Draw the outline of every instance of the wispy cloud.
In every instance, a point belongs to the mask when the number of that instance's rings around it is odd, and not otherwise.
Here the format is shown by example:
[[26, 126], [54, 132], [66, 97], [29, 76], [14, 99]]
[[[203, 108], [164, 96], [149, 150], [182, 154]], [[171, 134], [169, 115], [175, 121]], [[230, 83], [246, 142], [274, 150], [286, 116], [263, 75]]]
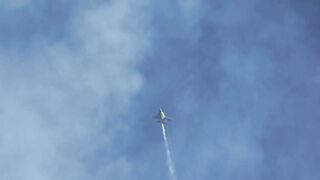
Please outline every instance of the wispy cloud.
[[[118, 116], [120, 112], [119, 109], [124, 112], [129, 103], [132, 96], [139, 91], [143, 82], [141, 76], [135, 69], [136, 64], [141, 60], [149, 45], [144, 8], [146, 3], [133, 3], [133, 1], [113, 1], [104, 3], [92, 4], [75, 10], [64, 25], [68, 38], [61, 38], [55, 41], [49, 40], [44, 36], [33, 37], [23, 53], [13, 47], [8, 52], [4, 49], [0, 50], [0, 62], [1, 66], [0, 79], [0, 95], [1, 99], [0, 110], [0, 159], [0, 179], [31, 179], [35, 180], [64, 179], [128, 179], [131, 172], [131, 164], [112, 149], [116, 145], [113, 139], [126, 125]], [[105, 162], [92, 165], [90, 162], [103, 150], [108, 153], [104, 154]]]

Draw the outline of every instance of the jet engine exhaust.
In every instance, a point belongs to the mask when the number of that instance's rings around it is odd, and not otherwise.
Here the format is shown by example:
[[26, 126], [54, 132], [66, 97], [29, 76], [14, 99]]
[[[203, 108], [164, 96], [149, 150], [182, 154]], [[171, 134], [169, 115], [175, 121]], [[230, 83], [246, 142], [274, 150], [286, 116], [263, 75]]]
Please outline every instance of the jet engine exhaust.
[[169, 148], [168, 139], [167, 141], [166, 131], [163, 123], [161, 123], [162, 127], [162, 132], [165, 145], [166, 154], [167, 158], [168, 167], [170, 174], [171, 179], [173, 180], [177, 180], [177, 178], [175, 174], [174, 164], [171, 157], [171, 152]]

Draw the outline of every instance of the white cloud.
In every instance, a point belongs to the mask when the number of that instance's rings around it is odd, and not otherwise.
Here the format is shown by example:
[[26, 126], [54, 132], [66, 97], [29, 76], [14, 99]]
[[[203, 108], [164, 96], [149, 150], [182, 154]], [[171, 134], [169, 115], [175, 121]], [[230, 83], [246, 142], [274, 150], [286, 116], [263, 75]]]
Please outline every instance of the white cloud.
[[[125, 128], [125, 122], [118, 118], [119, 110], [124, 111], [129, 104], [130, 98], [138, 92], [142, 85], [142, 79], [134, 66], [143, 56], [148, 47], [148, 36], [144, 10], [144, 5], [123, 0], [111, 2], [87, 9], [82, 9], [73, 15], [69, 29], [73, 34], [71, 38], [73, 42], [77, 43], [76, 47], [71, 47], [64, 42], [52, 44], [35, 40], [26, 55], [13, 55], [0, 50], [0, 95], [1, 99], [0, 110], [0, 175], [1, 179], [47, 180], [52, 179], [102, 179], [105, 174], [116, 177], [127, 177], [132, 172], [130, 163], [125, 159], [117, 156], [117, 152], [113, 152], [113, 138], [121, 128]], [[93, 156], [95, 150], [104, 147], [108, 147], [107, 151], [114, 156], [102, 157], [111, 160], [93, 172], [88, 169], [87, 160]], [[113, 173], [102, 173], [101, 171], [111, 172]]]

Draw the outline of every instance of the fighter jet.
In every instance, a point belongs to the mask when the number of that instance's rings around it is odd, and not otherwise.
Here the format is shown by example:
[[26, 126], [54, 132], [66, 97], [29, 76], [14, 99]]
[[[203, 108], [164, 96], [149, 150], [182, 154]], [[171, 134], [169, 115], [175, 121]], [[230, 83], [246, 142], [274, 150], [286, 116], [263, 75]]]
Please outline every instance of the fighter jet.
[[171, 118], [165, 115], [164, 111], [160, 108], [158, 113], [153, 117], [159, 120], [156, 122], [166, 124], [167, 122], [173, 120]]

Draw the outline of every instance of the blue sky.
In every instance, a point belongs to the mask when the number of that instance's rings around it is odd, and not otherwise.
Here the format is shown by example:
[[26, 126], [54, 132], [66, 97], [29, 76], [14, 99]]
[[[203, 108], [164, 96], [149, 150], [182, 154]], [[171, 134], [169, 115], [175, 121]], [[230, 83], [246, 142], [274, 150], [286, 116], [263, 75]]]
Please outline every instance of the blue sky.
[[155, 179], [169, 179], [160, 125], [151, 118], [161, 106], [175, 120], [168, 128], [168, 137], [178, 179], [191, 180], [197, 179], [242, 180], [255, 179], [270, 180], [319, 179], [320, 155], [319, 131], [320, 125], [320, 75], [319, 2], [311, 0], [302, 2], [293, 0], [277, 1], [245, 0], [240, 2], [215, 0], [138, 1], [130, 0], [107, 1], [101, 0], [89, 1], [75, 1], [5, 0], [0, 3], [0, 179], [11, 180], [21, 179], [34, 180], [74, 179], [78, 180], [127, 179], [134, 180]]

